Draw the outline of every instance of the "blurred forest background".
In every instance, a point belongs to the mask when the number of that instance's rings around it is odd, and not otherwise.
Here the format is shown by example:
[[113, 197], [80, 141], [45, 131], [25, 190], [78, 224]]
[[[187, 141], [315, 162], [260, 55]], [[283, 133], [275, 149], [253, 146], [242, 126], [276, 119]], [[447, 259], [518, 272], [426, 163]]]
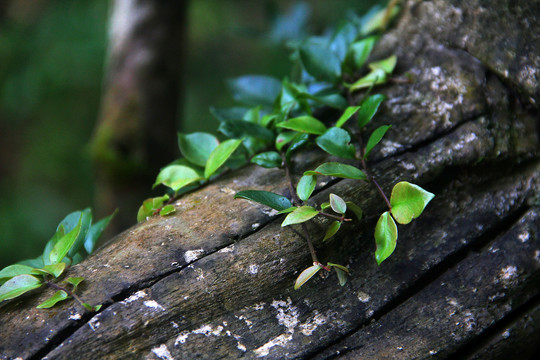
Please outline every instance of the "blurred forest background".
[[[88, 147], [100, 112], [107, 47], [107, 34], [111, 3], [107, 0], [0, 0], [0, 268], [20, 260], [38, 256], [61, 220], [70, 212], [94, 205], [94, 176]], [[185, 132], [202, 131], [215, 132], [218, 124], [208, 111], [209, 106], [230, 106], [234, 103], [224, 84], [227, 78], [248, 74], [268, 74], [281, 79], [288, 75], [289, 59], [284, 44], [288, 38], [307, 33], [319, 33], [351, 11], [361, 15], [380, 0], [315, 0], [307, 2], [230, 0], [199, 0], [189, 2], [187, 18], [187, 57], [184, 70], [182, 108], [178, 116], [178, 130]]]

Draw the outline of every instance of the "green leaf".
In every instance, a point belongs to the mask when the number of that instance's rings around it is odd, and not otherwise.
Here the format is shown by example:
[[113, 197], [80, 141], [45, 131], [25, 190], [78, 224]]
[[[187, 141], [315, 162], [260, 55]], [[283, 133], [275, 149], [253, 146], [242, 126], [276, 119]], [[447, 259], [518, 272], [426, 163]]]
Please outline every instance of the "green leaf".
[[264, 152], [259, 154], [255, 156], [251, 159], [251, 162], [265, 168], [271, 168], [280, 167], [282, 162], [282, 160], [281, 155], [274, 151], [270, 151], [268, 152]]
[[0, 288], [0, 302], [6, 300], [12, 299], [17, 297], [27, 292], [40, 287], [42, 283], [39, 279], [34, 276], [26, 274], [18, 275], [10, 279], [3, 284]]
[[150, 198], [145, 200], [141, 206], [138, 211], [137, 217], [137, 221], [140, 222], [144, 221], [148, 217], [153, 216], [156, 211], [162, 207], [165, 201], [169, 200], [169, 196], [167, 194], [160, 197]]
[[178, 133], [178, 145], [183, 156], [192, 163], [199, 166], [204, 167], [210, 154], [219, 144], [218, 138], [210, 134], [202, 132], [194, 132], [196, 133], [186, 134]]
[[75, 243], [80, 234], [83, 217], [83, 214], [81, 214], [77, 226], [70, 231], [57, 241], [50, 253], [49, 257], [51, 264], [55, 264], [60, 262], [68, 253]]
[[329, 262], [328, 261], [327, 266], [340, 269], [341, 270], [347, 274], [351, 273], [350, 272], [349, 269], [345, 266], [342, 265]]
[[392, 214], [396, 221], [401, 224], [408, 224], [415, 218], [420, 216], [427, 204], [433, 199], [435, 195], [414, 184], [402, 181], [396, 184], [392, 191], [390, 202], [392, 210]]
[[[93, 252], [97, 242], [105, 229], [116, 214], [118, 210], [116, 210], [110, 215], [100, 220], [96, 223], [92, 225], [86, 235], [84, 242], [84, 247], [87, 254], [91, 254]], [[76, 263], [74, 260], [74, 264]]]
[[361, 219], [363, 215], [363, 212], [361, 208], [353, 202], [348, 201], [346, 202], [347, 206], [347, 210], [350, 211], [352, 211], [356, 216], [358, 220], [362, 220]]
[[294, 224], [303, 223], [318, 215], [319, 211], [314, 208], [310, 206], [301, 206], [296, 209], [292, 212], [288, 214], [281, 225], [283, 227]]
[[162, 169], [158, 175], [154, 184], [153, 183], [153, 188], [161, 184], [171, 188], [173, 191], [177, 191], [183, 187], [197, 181], [203, 180], [204, 178], [199, 170], [185, 165], [169, 165]]
[[227, 120], [221, 122], [218, 130], [226, 136], [230, 138], [239, 139], [249, 136], [266, 141], [274, 141], [275, 136], [273, 132], [259, 124], [243, 120]]
[[340, 268], [336, 267], [334, 267], [335, 270], [337, 275], [340, 286], [344, 286], [346, 283], [348, 279], [348, 273], [344, 271]]
[[358, 111], [361, 107], [362, 106], [350, 106], [345, 109], [345, 110], [336, 123], [335, 127], [340, 128]]
[[48, 299], [43, 302], [37, 306], [36, 307], [36, 308], [41, 309], [50, 308], [54, 306], [57, 303], [61, 301], [65, 300], [69, 298], [69, 296], [65, 291], [61, 290], [59, 290], [53, 295]]
[[307, 93], [303, 93], [299, 94], [299, 99], [309, 99], [317, 102], [323, 105], [341, 110], [345, 109], [348, 104], [346, 100], [337, 90], [331, 89], [329, 92], [328, 90], [313, 94]]
[[361, 107], [358, 113], [358, 126], [361, 128], [368, 124], [376, 113], [380, 105], [386, 98], [384, 95], [376, 94], [369, 97], [362, 102]]
[[392, 217], [388, 211], [382, 214], [377, 222], [375, 230], [376, 250], [375, 254], [376, 260], [379, 265], [392, 254], [395, 249], [397, 241], [398, 235], [397, 228], [395, 223]]
[[84, 241], [92, 222], [92, 213], [90, 208], [87, 208], [81, 211], [76, 211], [66, 216], [60, 223], [57, 228], [58, 231], [63, 225], [64, 229], [64, 232], [67, 233], [74, 229], [78, 224], [79, 220], [82, 216], [80, 230], [79, 234], [72, 245], [67, 254], [68, 257], [71, 257], [75, 254], [81, 250], [84, 245]]
[[318, 264], [309, 267], [303, 271], [302, 272], [298, 277], [295, 282], [294, 289], [296, 290], [299, 288], [315, 275], [322, 267]]
[[159, 216], [166, 216], [174, 213], [175, 211], [176, 213], [176, 207], [175, 209], [174, 205], [167, 205], [162, 208], [161, 209], [159, 214], [161, 215]]
[[316, 177], [307, 175], [308, 176], [302, 176], [299, 181], [296, 190], [299, 198], [303, 201], [307, 201], [313, 192], [315, 188], [316, 184]]
[[[23, 260], [24, 261], [19, 261], [18, 264], [23, 265], [29, 266], [33, 268], [40, 268], [44, 266], [43, 255], [41, 255], [37, 257], [38, 258]], [[2, 282], [1, 280], [0, 283]]]
[[212, 115], [220, 122], [228, 120], [237, 120], [242, 119], [245, 114], [250, 108], [242, 107], [219, 108], [211, 106], [209, 110]]
[[347, 210], [347, 206], [344, 200], [336, 194], [330, 193], [329, 198], [331, 207], [334, 212], [341, 214], [345, 214], [346, 210]]
[[329, 202], [323, 202], [320, 206], [321, 210], [324, 210], [330, 208], [331, 206]]
[[36, 266], [41, 268], [44, 264], [45, 265], [51, 264], [50, 257], [50, 253], [52, 250], [54, 246], [58, 241], [61, 238], [65, 235], [64, 227], [63, 225], [59, 225], [57, 231], [47, 243], [44, 250], [42, 257], [43, 265], [41, 266]]
[[70, 277], [66, 279], [65, 282], [71, 284], [73, 287], [73, 291], [75, 291], [75, 290], [82, 281], [84, 281], [84, 278], [82, 277]]
[[330, 49], [336, 54], [340, 61], [343, 61], [346, 56], [348, 48], [349, 48], [356, 38], [358, 34], [358, 30], [356, 26], [349, 21], [345, 21], [340, 23], [337, 27], [330, 41]]
[[[384, 30], [387, 25], [385, 21], [387, 9], [388, 8], [384, 8], [373, 14], [368, 14], [363, 22], [360, 33], [365, 35], [369, 34], [373, 32]], [[399, 6], [394, 6], [390, 12], [390, 16], [388, 16], [388, 21], [392, 20], [400, 11]]]
[[345, 61], [345, 63], [351, 67], [353, 71], [361, 68], [366, 62], [378, 38], [377, 36], [370, 36], [370, 37], [363, 39], [352, 44], [349, 48]]
[[377, 85], [385, 83], [387, 79], [387, 74], [381, 69], [376, 69], [371, 71], [366, 75], [359, 79], [355, 82], [349, 86], [349, 91], [353, 92], [360, 89], [368, 88], [374, 85]]
[[304, 175], [318, 175], [331, 176], [350, 179], [365, 180], [367, 179], [366, 175], [359, 169], [353, 166], [336, 162], [329, 162], [319, 165], [315, 170], [309, 171], [304, 172]]
[[317, 145], [322, 149], [328, 153], [335, 156], [343, 158], [354, 159], [355, 157], [355, 148], [351, 143], [350, 145], [351, 138], [349, 134], [346, 130], [336, 127], [332, 127], [326, 131], [323, 135], [318, 136], [315, 140]]
[[285, 214], [287, 214], [297, 209], [299, 207], [294, 206], [280, 211], [278, 211], [276, 215]]
[[100, 310], [102, 306], [101, 304], [93, 306], [87, 303], [80, 304], [88, 310], [94, 312], [96, 312]]
[[223, 142], [217, 147], [213, 150], [208, 159], [206, 165], [204, 173], [204, 177], [207, 179], [215, 173], [229, 158], [240, 145], [242, 142], [242, 140], [234, 139], [230, 139]]
[[33, 270], [33, 268], [29, 266], [25, 265], [17, 264], [13, 264], [15, 265], [11, 265], [4, 268], [0, 271], [0, 284], [16, 276], [21, 275], [31, 274]]
[[300, 134], [293, 132], [283, 132], [279, 134], [278, 134], [275, 141], [275, 146], [278, 151], [281, 151], [282, 148]]
[[301, 148], [305, 145], [309, 143], [309, 134], [305, 133], [297, 133], [297, 135], [291, 142], [291, 143], [287, 149], [286, 154], [286, 160], [289, 164], [293, 152]]
[[367, 159], [371, 151], [382, 139], [388, 130], [390, 129], [391, 125], [384, 125], [379, 127], [375, 130], [373, 132], [370, 136], [367, 143], [365, 150], [364, 157], [364, 159]]
[[301, 61], [306, 71], [316, 79], [332, 83], [336, 83], [340, 80], [341, 72], [341, 61], [335, 53], [323, 45], [311, 43], [300, 46], [299, 51]]
[[326, 130], [326, 126], [320, 121], [310, 116], [302, 116], [298, 117], [287, 120], [289, 121], [282, 122], [276, 125], [278, 127], [296, 131], [309, 134], [322, 135]]
[[66, 267], [66, 264], [62, 262], [55, 264], [46, 265], [42, 268], [38, 269], [33, 269], [33, 270], [32, 274], [39, 275], [43, 275], [48, 274], [53, 276], [57, 278], [63, 273]]
[[374, 71], [378, 70], [382, 70], [387, 74], [391, 74], [395, 68], [395, 67], [397, 63], [397, 55], [393, 55], [385, 59], [370, 63], [369, 68]]
[[325, 237], [324, 235], [323, 241], [325, 241], [335, 235], [338, 231], [340, 229], [341, 223], [340, 221], [333, 221], [330, 226], [326, 232]]
[[292, 205], [289, 199], [281, 195], [272, 192], [255, 190], [245, 190], [237, 193], [234, 197], [235, 199], [240, 198], [256, 202], [270, 207], [274, 209], [279, 211], [291, 208]]
[[278, 80], [272, 77], [261, 75], [246, 75], [234, 79], [230, 79], [227, 84], [235, 100], [246, 104], [255, 106], [260, 105], [270, 108], [272, 107], [281, 90], [281, 82]]

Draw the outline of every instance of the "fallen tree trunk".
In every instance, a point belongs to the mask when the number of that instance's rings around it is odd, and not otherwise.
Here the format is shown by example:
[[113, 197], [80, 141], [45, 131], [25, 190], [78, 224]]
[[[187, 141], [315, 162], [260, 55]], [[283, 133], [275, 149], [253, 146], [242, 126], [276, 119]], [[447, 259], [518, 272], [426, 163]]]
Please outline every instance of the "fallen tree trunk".
[[[418, 358], [499, 358], [532, 356], [539, 341], [540, 267], [540, 176], [538, 104], [540, 94], [537, 76], [540, 59], [539, 3], [524, 1], [493, 1], [481, 8], [479, 1], [408, 1], [396, 28], [382, 38], [376, 53], [381, 56], [398, 53], [398, 74], [410, 73], [416, 81], [387, 86], [381, 91], [389, 96], [374, 125], [394, 124], [374, 157], [372, 171], [386, 191], [398, 180], [411, 180], [437, 195], [420, 218], [401, 229], [397, 251], [379, 267], [374, 260], [373, 226], [383, 207], [373, 186], [350, 180], [330, 180], [314, 197], [319, 202], [332, 192], [361, 204], [366, 216], [361, 223], [344, 227], [330, 245], [316, 239], [319, 257], [348, 265], [352, 274], [346, 286], [340, 287], [334, 279], [314, 279], [295, 292], [291, 287], [296, 277], [311, 261], [304, 241], [288, 228], [280, 228], [280, 220], [261, 206], [242, 200], [233, 201], [233, 193], [250, 188], [285, 193], [287, 188], [281, 171], [248, 166], [177, 200], [175, 215], [153, 218], [124, 232], [97, 253], [69, 270], [69, 276], [83, 276], [87, 279], [79, 294], [90, 302], [104, 304], [99, 314], [88, 313], [70, 301], [50, 310], [37, 310], [33, 307], [52, 294], [39, 293], [5, 304], [0, 311], [0, 359], [51, 359], [144, 359], [295, 358], [407, 359]], [[307, 152], [295, 158], [295, 175], [326, 160], [321, 153]], [[308, 223], [311, 233], [321, 233], [325, 221]]]

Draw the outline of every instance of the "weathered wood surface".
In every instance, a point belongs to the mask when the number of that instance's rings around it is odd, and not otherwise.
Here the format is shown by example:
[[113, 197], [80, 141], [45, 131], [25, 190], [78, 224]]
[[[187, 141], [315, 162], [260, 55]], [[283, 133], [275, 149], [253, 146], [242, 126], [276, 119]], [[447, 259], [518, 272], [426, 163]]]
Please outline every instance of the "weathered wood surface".
[[[287, 192], [282, 172], [248, 166], [178, 200], [174, 216], [152, 219], [128, 230], [90, 258], [69, 270], [69, 275], [87, 278], [80, 297], [105, 305], [98, 314], [87, 313], [71, 301], [47, 311], [33, 308], [49, 294], [36, 293], [0, 307], [0, 359], [132, 359], [308, 358], [395, 359], [430, 358], [506, 358], [511, 355], [533, 356], [539, 337], [540, 216], [539, 95], [538, 73], [540, 40], [538, 1], [454, 1], [409, 1], [396, 28], [381, 39], [378, 55], [399, 54], [398, 74], [412, 73], [416, 82], [409, 84], [396, 83], [381, 90], [389, 96], [375, 125], [394, 124], [376, 155], [372, 170], [387, 192], [397, 180], [410, 180], [437, 194], [422, 216], [409, 225], [401, 227], [396, 252], [378, 268], [374, 259], [373, 225], [384, 206], [371, 185], [349, 180], [329, 181], [314, 198], [319, 202], [332, 192], [362, 204], [366, 217], [362, 223], [345, 227], [330, 245], [316, 241], [321, 260], [348, 264], [353, 274], [346, 286], [340, 287], [334, 277], [314, 279], [295, 292], [291, 287], [299, 271], [311, 263], [305, 242], [262, 206], [232, 198], [235, 192], [251, 188]], [[296, 157], [296, 174], [323, 161], [323, 154], [313, 151]], [[312, 233], [321, 234], [325, 221], [309, 223]]]

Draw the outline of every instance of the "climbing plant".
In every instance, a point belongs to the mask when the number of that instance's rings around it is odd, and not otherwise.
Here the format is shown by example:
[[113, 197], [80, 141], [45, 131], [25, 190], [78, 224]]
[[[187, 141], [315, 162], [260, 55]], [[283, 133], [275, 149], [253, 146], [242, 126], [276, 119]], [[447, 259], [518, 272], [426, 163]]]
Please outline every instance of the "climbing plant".
[[[316, 217], [326, 217], [332, 220], [323, 238], [323, 242], [334, 236], [345, 223], [362, 217], [361, 206], [332, 193], [327, 202], [313, 205], [312, 198], [320, 176], [349, 179], [371, 183], [377, 189], [388, 210], [380, 215], [374, 231], [376, 245], [375, 260], [379, 265], [391, 255], [396, 247], [398, 236], [396, 223], [407, 224], [420, 215], [434, 195], [418, 186], [404, 181], [399, 182], [393, 187], [390, 197], [386, 195], [369, 169], [369, 156], [392, 126], [384, 124], [367, 135], [366, 128], [376, 114], [385, 97], [379, 94], [370, 95], [374, 88], [388, 82], [397, 63], [396, 56], [370, 61], [370, 55], [380, 34], [399, 11], [396, 1], [392, 0], [386, 8], [373, 10], [364, 17], [354, 16], [323, 36], [314, 36], [289, 42], [293, 67], [291, 77], [282, 80], [262, 75], [247, 75], [228, 81], [234, 99], [245, 106], [224, 109], [212, 108], [211, 112], [220, 122], [218, 131], [228, 139], [221, 142], [214, 135], [206, 133], [178, 134], [178, 144], [183, 157], [161, 170], [153, 186], [163, 185], [171, 189], [171, 195], [146, 200], [138, 212], [138, 222], [156, 214], [165, 215], [175, 212], [172, 202], [186, 191], [211, 180], [227, 168], [235, 168], [250, 162], [266, 168], [282, 168], [287, 178], [290, 196], [255, 189], [238, 192], [234, 197], [254, 201], [276, 210], [278, 214], [286, 214], [281, 226], [299, 226], [301, 230], [292, 229], [306, 240], [314, 264], [302, 271], [294, 286], [296, 290], [322, 269], [329, 271], [334, 268], [341, 284], [345, 283], [349, 272], [346, 266], [328, 262], [324, 266], [318, 259], [306, 222]], [[296, 184], [293, 180], [290, 172], [293, 153], [309, 145], [314, 145], [332, 156], [346, 160], [347, 163], [337, 161], [324, 163], [304, 173]], [[316, 118], [315, 111], [322, 107], [329, 107], [340, 111], [341, 115], [335, 123], [327, 124]], [[352, 143], [354, 133], [357, 141]]]

